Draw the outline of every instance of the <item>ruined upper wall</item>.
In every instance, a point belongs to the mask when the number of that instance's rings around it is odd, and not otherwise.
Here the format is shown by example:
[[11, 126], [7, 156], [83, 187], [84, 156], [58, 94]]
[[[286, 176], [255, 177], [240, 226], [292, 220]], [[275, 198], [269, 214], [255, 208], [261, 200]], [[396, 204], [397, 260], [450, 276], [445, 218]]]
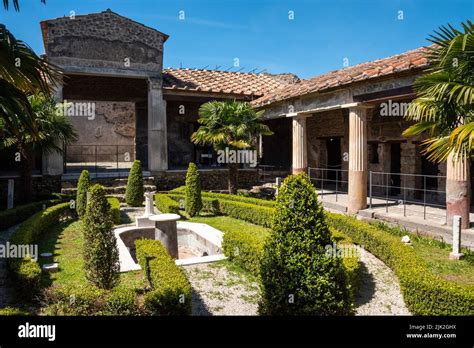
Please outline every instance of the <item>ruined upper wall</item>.
[[154, 29], [145, 26], [108, 10], [104, 12], [80, 16], [60, 18], [41, 22], [44, 43], [47, 56], [51, 62], [58, 65], [68, 72], [83, 72], [134, 75], [148, 75], [161, 76], [163, 65], [163, 44], [168, 36]]

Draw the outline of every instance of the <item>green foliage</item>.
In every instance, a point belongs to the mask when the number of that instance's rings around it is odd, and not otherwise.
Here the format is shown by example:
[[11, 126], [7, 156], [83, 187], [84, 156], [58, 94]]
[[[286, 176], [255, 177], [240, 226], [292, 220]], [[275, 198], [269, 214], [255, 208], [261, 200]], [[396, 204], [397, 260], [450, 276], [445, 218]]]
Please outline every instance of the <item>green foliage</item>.
[[[235, 195], [224, 193], [208, 192], [204, 191], [200, 194], [204, 197], [211, 198], [228, 200], [246, 203], [272, 208], [276, 206], [276, 202], [271, 200], [266, 200], [252, 197], [248, 197], [239, 195]], [[170, 194], [185, 194], [186, 186], [181, 186], [170, 191]]]
[[6, 229], [19, 223], [27, 219], [39, 211], [50, 206], [60, 203], [64, 199], [50, 199], [18, 206], [14, 208], [6, 210], [0, 212], [0, 230]]
[[[21, 224], [19, 228], [13, 233], [10, 239], [10, 243], [20, 245], [35, 244], [58, 223], [59, 219], [70, 217], [74, 214], [70, 207], [69, 203], [63, 203], [48, 208], [37, 213]], [[25, 258], [12, 258], [8, 260], [8, 266], [15, 284], [19, 293], [24, 297], [28, 299], [32, 298], [37, 292], [39, 288], [41, 273], [41, 269], [38, 263], [27, 257]]]
[[456, 283], [444, 280], [431, 272], [424, 261], [412, 247], [403, 244], [398, 237], [390, 234], [374, 226], [343, 215], [327, 213], [327, 218], [330, 225], [352, 238], [356, 243], [363, 246], [389, 266], [395, 273], [399, 280], [404, 300], [409, 310], [416, 315], [474, 315], [474, 289], [470, 286], [463, 286]]
[[[145, 294], [144, 305], [147, 313], [154, 315], [190, 315], [192, 307], [191, 286], [184, 272], [169, 255], [163, 245], [158, 240], [139, 240], [135, 241], [137, 258], [142, 269], [150, 274], [152, 290]], [[147, 270], [147, 258], [149, 261]]]
[[141, 206], [143, 202], [144, 198], [144, 192], [143, 175], [141, 166], [141, 162], [139, 160], [135, 160], [133, 164], [129, 174], [128, 181], [125, 194], [125, 202], [130, 206]]
[[100, 288], [107, 289], [113, 288], [119, 280], [119, 258], [116, 240], [113, 230], [113, 223], [109, 204], [105, 195], [105, 191], [103, 187], [99, 185], [94, 185], [90, 190], [90, 198], [86, 208], [83, 230], [84, 236], [84, 250], [83, 250], [85, 274], [89, 282]]
[[244, 230], [239, 231], [227, 231], [224, 233], [222, 246], [224, 255], [228, 257], [228, 259], [253, 274], [258, 276], [260, 272], [260, 264], [262, 260], [265, 242], [269, 235], [269, 233], [254, 233], [254, 231]]
[[43, 301], [44, 303], [43, 314], [57, 316], [87, 316], [108, 315], [125, 316], [142, 314], [142, 310], [137, 301], [134, 290], [118, 287], [111, 290], [106, 290], [91, 286], [77, 285], [65, 286], [51, 287], [45, 290], [43, 294]]
[[275, 209], [263, 206], [258, 206], [250, 203], [246, 203], [232, 200], [219, 199], [219, 207], [221, 213], [232, 217], [246, 221], [262, 226], [266, 227], [270, 227], [272, 222]]
[[469, 20], [465, 23], [461, 23], [462, 29], [458, 30], [449, 25], [440, 27], [428, 40], [436, 44], [429, 47], [428, 57], [431, 66], [427, 73], [417, 78], [414, 84], [414, 88], [417, 93], [416, 99], [412, 100], [405, 116], [408, 120], [417, 122], [405, 131], [403, 135], [412, 136], [423, 134], [427, 136], [422, 145], [424, 146], [423, 153], [428, 155], [427, 158], [435, 162], [441, 162], [446, 160], [450, 154], [470, 157], [474, 146], [474, 111], [472, 107], [474, 99], [474, 24]]
[[10, 307], [6, 307], [1, 309], [0, 310], [0, 316], [25, 316], [30, 315], [30, 313], [24, 310], [18, 308]]
[[323, 208], [318, 201], [315, 190], [306, 174], [302, 173], [295, 176], [289, 176], [284, 181], [277, 199], [277, 204], [271, 234], [265, 246], [260, 272], [262, 281], [262, 300], [259, 304], [259, 310], [262, 314], [271, 315], [343, 315], [352, 313], [351, 295], [349, 283], [340, 257], [327, 256], [325, 246], [334, 244], [330, 232], [325, 220]]
[[80, 219], [82, 219], [86, 211], [87, 199], [87, 193], [89, 189], [90, 185], [90, 178], [88, 170], [83, 170], [80, 176], [77, 184], [76, 201], [76, 211]]
[[165, 194], [155, 194], [154, 198], [155, 202], [155, 205], [158, 210], [163, 213], [172, 213], [179, 214], [179, 212], [180, 208], [178, 203], [174, 200]]
[[115, 197], [107, 197], [107, 200], [111, 208], [110, 213], [111, 211], [112, 220], [115, 225], [117, 225], [121, 223], [120, 203], [120, 201]]
[[192, 161], [189, 165], [186, 177], [185, 205], [185, 210], [188, 215], [192, 217], [198, 214], [201, 210], [203, 206], [201, 196], [201, 184], [200, 175], [197, 167]]

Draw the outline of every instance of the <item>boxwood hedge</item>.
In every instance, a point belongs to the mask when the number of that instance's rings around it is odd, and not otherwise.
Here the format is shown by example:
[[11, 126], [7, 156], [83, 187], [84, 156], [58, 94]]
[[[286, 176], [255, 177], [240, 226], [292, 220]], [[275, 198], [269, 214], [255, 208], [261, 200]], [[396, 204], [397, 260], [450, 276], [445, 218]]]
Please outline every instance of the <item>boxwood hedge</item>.
[[[164, 213], [172, 213], [179, 214], [180, 207], [178, 203], [167, 195], [165, 194], [155, 194], [154, 199], [156, 208], [161, 212]], [[183, 194], [183, 198], [184, 200], [184, 196]]]
[[112, 219], [115, 225], [117, 225], [121, 223], [120, 205], [120, 201], [115, 197], [107, 197], [107, 201], [108, 201], [111, 207], [110, 211], [111, 213]]
[[146, 293], [144, 297], [144, 307], [147, 313], [154, 315], [190, 315], [192, 307], [191, 286], [183, 270], [176, 264], [160, 241], [143, 239], [135, 241], [136, 249], [136, 254], [140, 265], [151, 283], [152, 290]]
[[351, 237], [355, 243], [362, 245], [368, 250], [388, 265], [398, 277], [405, 302], [411, 313], [418, 315], [474, 315], [474, 288], [447, 281], [434, 274], [428, 269], [424, 260], [417, 254], [413, 248], [402, 243], [398, 237], [388, 234], [374, 226], [357, 220], [351, 217], [335, 214], [327, 213], [327, 220], [330, 225]]
[[[63, 217], [72, 217], [75, 213], [68, 203], [62, 203], [46, 209], [37, 213], [24, 222], [20, 226], [12, 235], [10, 239], [10, 243], [20, 245], [33, 244], [38, 243], [43, 235], [51, 230], [58, 222]], [[14, 279], [20, 293], [26, 298], [30, 298], [38, 291], [41, 273], [41, 269], [38, 263], [27, 257], [23, 258], [10, 258], [8, 261], [8, 266]]]

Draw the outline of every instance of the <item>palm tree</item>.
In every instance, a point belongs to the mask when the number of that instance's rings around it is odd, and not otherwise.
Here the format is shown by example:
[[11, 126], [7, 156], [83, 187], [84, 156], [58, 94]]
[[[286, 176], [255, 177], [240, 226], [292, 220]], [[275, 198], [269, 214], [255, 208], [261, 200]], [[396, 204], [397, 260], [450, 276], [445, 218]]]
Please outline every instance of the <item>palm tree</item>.
[[[210, 101], [200, 106], [199, 113], [199, 120], [200, 126], [197, 131], [193, 133], [191, 139], [195, 144], [202, 145], [212, 145], [215, 150], [222, 150], [227, 147], [234, 150], [252, 148], [260, 135], [269, 135], [273, 134], [267, 126], [261, 122], [262, 111], [256, 112], [249, 103], [235, 101]], [[234, 194], [237, 192], [238, 172], [238, 165], [234, 163], [228, 163], [229, 174], [228, 179], [228, 183], [229, 193]]]
[[46, 97], [41, 94], [29, 96], [28, 100], [34, 116], [34, 122], [36, 126], [36, 131], [34, 135], [24, 124], [17, 124], [19, 129], [6, 127], [0, 118], [0, 130], [4, 134], [0, 139], [0, 149], [14, 146], [20, 153], [22, 157], [21, 164], [21, 176], [23, 187], [24, 200], [30, 200], [32, 193], [32, 173], [34, 154], [39, 154], [55, 152], [62, 152], [62, 144], [69, 144], [73, 142], [77, 139], [77, 135], [68, 117], [60, 112], [55, 101], [50, 97]]
[[[12, 0], [13, 5], [16, 11], [19, 11], [19, 0]], [[7, 10], [9, 9], [9, 5], [10, 1], [8, 0], [3, 0], [3, 4], [5, 9]], [[41, 0], [42, 3], [44, 3], [47, 1], [45, 0]]]
[[457, 30], [449, 24], [447, 28], [443, 26], [429, 39], [434, 45], [430, 47], [430, 52], [428, 58], [432, 64], [427, 74], [417, 79], [414, 84], [417, 97], [410, 105], [405, 116], [408, 120], [417, 121], [403, 133], [408, 136], [424, 134], [428, 137], [423, 143], [423, 152], [432, 162], [441, 162], [446, 160], [451, 153], [454, 158], [470, 157], [474, 144], [474, 111], [473, 107], [474, 93], [474, 25], [469, 19], [466, 23], [461, 23], [463, 30]]

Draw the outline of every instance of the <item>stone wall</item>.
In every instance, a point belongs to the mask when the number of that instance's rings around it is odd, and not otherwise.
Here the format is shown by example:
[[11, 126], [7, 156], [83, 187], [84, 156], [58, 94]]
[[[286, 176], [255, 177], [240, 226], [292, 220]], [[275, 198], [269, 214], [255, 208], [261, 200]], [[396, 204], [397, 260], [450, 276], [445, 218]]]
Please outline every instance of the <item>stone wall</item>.
[[[33, 199], [37, 199], [39, 198], [48, 196], [52, 193], [61, 193], [61, 176], [33, 176]], [[0, 196], [1, 200], [0, 204], [0, 208], [5, 208], [7, 204], [8, 186], [8, 178], [0, 178]], [[22, 199], [22, 185], [21, 181], [19, 177], [14, 178], [14, 202], [15, 206], [19, 204], [25, 204]]]
[[[135, 130], [135, 103], [129, 102], [106, 102], [67, 100], [73, 104], [82, 103], [90, 103], [95, 105], [95, 113], [94, 117], [80, 116], [70, 116], [70, 119], [78, 135], [78, 139], [75, 143], [68, 147], [67, 156], [67, 161], [74, 162], [91, 162], [96, 160], [101, 161], [115, 161], [117, 152], [122, 155], [128, 153], [131, 162], [134, 158]], [[96, 144], [97, 150], [98, 157], [96, 157]]]
[[85, 15], [68, 16], [46, 21], [41, 23], [48, 59], [61, 66], [67, 66], [89, 68], [106, 68], [151, 71], [155, 72], [157, 76], [161, 76], [163, 55], [163, 43], [167, 36], [153, 29], [109, 11]]

